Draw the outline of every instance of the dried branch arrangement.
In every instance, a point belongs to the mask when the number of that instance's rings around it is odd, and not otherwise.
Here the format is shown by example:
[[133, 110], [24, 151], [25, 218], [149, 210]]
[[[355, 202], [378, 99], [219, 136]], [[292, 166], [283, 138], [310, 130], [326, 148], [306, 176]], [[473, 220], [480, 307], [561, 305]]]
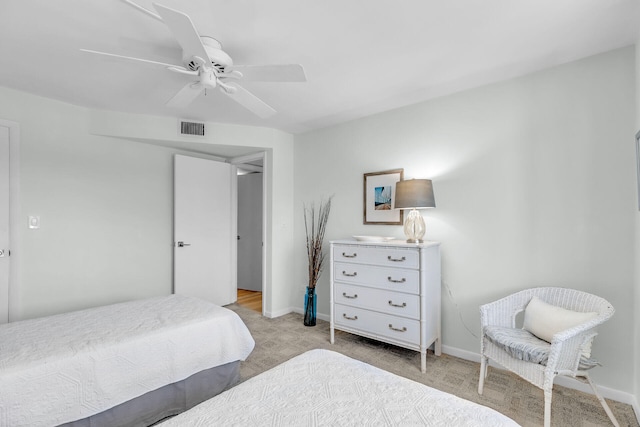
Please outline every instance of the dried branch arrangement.
[[306, 245], [308, 257], [308, 274], [309, 276], [308, 287], [314, 289], [322, 271], [324, 264], [325, 257], [322, 248], [324, 238], [329, 215], [331, 207], [331, 197], [325, 201], [321, 201], [319, 207], [314, 204], [308, 207], [304, 205], [304, 219], [306, 235]]

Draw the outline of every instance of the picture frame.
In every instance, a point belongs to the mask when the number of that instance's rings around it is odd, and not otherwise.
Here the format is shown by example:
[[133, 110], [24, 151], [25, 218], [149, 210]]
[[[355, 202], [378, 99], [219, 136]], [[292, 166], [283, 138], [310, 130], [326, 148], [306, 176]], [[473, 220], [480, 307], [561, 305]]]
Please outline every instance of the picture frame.
[[363, 224], [394, 225], [403, 225], [403, 211], [393, 209], [393, 202], [395, 195], [395, 183], [403, 179], [404, 169], [394, 169], [378, 172], [365, 173], [363, 178], [364, 188], [364, 195]]
[[638, 131], [635, 136], [636, 159], [636, 163], [637, 171], [636, 170], [637, 186], [638, 209], [640, 212], [640, 131]]

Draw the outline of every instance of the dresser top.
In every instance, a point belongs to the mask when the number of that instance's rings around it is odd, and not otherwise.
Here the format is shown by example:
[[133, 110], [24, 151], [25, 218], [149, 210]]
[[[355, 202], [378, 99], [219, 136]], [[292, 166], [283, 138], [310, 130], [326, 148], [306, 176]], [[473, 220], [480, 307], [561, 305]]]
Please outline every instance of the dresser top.
[[353, 239], [342, 239], [340, 240], [333, 240], [329, 242], [332, 244], [346, 244], [350, 245], [371, 246], [399, 247], [408, 248], [425, 248], [433, 246], [439, 246], [441, 242], [430, 241], [426, 241], [423, 243], [408, 243], [404, 240], [400, 239], [395, 240], [379, 241], [360, 241]]

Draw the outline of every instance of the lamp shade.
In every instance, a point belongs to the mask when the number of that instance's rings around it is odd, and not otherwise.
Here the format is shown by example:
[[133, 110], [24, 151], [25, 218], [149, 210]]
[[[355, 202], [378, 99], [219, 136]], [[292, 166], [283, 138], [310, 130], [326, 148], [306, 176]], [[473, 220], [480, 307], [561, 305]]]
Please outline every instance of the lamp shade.
[[414, 179], [410, 180], [397, 181], [396, 185], [395, 204], [395, 209], [411, 209], [432, 208], [436, 207], [432, 183], [432, 181], [428, 179]]

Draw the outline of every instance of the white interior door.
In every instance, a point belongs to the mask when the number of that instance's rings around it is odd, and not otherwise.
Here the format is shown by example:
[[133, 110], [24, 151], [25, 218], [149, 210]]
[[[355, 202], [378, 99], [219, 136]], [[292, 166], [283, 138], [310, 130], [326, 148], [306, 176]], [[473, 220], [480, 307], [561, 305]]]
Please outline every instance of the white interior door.
[[191, 157], [176, 155], [174, 167], [174, 293], [199, 297], [223, 306], [237, 300], [236, 285], [236, 212], [235, 183], [235, 167], [227, 163]]
[[262, 240], [263, 228], [262, 207], [263, 201], [262, 188], [263, 173], [252, 173], [245, 175], [238, 176], [238, 239], [237, 246], [238, 250], [237, 277], [237, 285], [239, 289], [262, 291]]
[[10, 213], [10, 163], [9, 128], [0, 125], [0, 323], [7, 323], [9, 319], [9, 282], [10, 266], [9, 253], [10, 243], [9, 239]]

